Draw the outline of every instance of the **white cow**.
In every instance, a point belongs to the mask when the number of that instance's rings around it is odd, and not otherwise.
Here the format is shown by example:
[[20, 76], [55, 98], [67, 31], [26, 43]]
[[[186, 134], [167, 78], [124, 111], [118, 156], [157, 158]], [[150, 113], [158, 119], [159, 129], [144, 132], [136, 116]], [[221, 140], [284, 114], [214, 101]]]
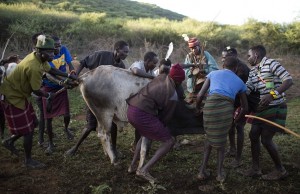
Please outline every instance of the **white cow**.
[[[128, 106], [125, 100], [134, 94], [135, 94], [148, 83], [152, 80], [151, 79], [140, 77], [133, 75], [131, 71], [119, 68], [109, 65], [103, 65], [80, 76], [79, 81], [80, 90], [86, 103], [97, 119], [98, 123], [98, 128], [97, 130], [105, 153], [108, 154], [112, 164], [117, 164], [117, 159], [116, 154], [112, 148], [110, 132], [112, 121], [117, 124], [119, 130], [124, 127], [124, 125], [128, 123], [127, 114], [127, 110]], [[185, 134], [204, 134], [202, 117], [196, 117], [193, 110], [186, 108], [184, 101], [179, 101], [172, 119], [167, 125], [170, 129], [173, 136]], [[145, 158], [146, 148], [146, 141], [143, 141], [142, 144], [140, 162], [139, 167], [141, 167]]]
[[113, 151], [111, 143], [110, 129], [113, 122], [117, 124], [119, 130], [125, 126], [128, 121], [127, 116], [127, 104], [125, 100], [132, 95], [136, 93], [150, 81], [150, 79], [146, 78], [139, 77], [132, 74], [130, 70], [123, 69], [108, 65], [100, 66], [95, 69], [88, 72], [79, 77], [79, 81], [80, 85], [79, 86], [83, 97], [86, 103], [97, 119], [98, 123], [98, 138], [99, 136], [105, 153], [108, 154], [112, 164], [115, 164], [117, 161], [116, 153]]

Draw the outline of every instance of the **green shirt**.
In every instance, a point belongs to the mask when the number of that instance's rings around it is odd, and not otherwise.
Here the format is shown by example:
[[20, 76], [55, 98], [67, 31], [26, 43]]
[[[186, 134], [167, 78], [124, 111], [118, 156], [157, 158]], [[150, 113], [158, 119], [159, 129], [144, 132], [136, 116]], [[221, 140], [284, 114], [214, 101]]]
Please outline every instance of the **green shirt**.
[[42, 80], [42, 76], [43, 72], [47, 72], [50, 71], [51, 67], [48, 62], [43, 62], [38, 58], [36, 57], [35, 51], [28, 55], [19, 63], [15, 69], [9, 76], [5, 77], [4, 81], [0, 87], [0, 93], [5, 96], [5, 100], [16, 107], [25, 110], [25, 100], [29, 97], [34, 90], [39, 90], [41, 86]]

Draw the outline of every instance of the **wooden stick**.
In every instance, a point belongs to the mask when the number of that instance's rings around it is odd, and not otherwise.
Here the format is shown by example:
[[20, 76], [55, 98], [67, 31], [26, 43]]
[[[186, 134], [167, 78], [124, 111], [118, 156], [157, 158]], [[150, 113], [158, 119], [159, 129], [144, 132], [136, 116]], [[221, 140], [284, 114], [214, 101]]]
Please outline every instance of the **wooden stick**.
[[282, 126], [278, 124], [263, 118], [251, 115], [245, 115], [245, 117], [256, 119], [266, 122], [281, 129], [282, 129], [288, 133], [289, 133], [299, 138], [300, 138], [300, 135]]

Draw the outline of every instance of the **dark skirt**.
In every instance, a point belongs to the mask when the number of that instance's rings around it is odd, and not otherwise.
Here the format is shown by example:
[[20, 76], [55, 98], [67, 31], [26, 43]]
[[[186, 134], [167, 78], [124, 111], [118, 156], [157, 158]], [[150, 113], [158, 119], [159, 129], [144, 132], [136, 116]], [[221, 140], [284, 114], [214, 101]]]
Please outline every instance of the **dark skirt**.
[[158, 118], [158, 117], [151, 114], [145, 112], [133, 106], [128, 105], [128, 108], [127, 115], [129, 123], [138, 131], [140, 135], [152, 140], [163, 141], [164, 141], [168, 140], [172, 138], [169, 130]]
[[211, 146], [216, 147], [221, 147], [226, 145], [228, 131], [230, 128], [232, 124], [234, 108], [234, 100], [231, 99], [227, 97], [219, 95], [209, 95], [206, 100], [203, 111], [204, 128], [207, 135], [208, 142], [209, 142]]
[[1, 101], [2, 109], [3, 107], [4, 112], [11, 134], [16, 135], [24, 135], [28, 134], [34, 130], [35, 126], [35, 122], [37, 119], [32, 104], [30, 103], [26, 100], [25, 105], [25, 110], [21, 109], [18, 108], [4, 101]]
[[[285, 125], [287, 114], [287, 107], [286, 103], [282, 103], [282, 104], [274, 106], [270, 106], [266, 109], [260, 112], [256, 112], [254, 115], [268, 120], [276, 123], [284, 127]], [[253, 119], [252, 124], [257, 125], [271, 125], [257, 119]], [[276, 127], [271, 128], [276, 132], [282, 132], [282, 129]]]
[[[46, 98], [44, 98], [42, 99], [43, 103], [43, 107], [44, 117], [45, 119], [52, 118], [63, 115], [69, 114], [70, 112], [69, 103], [68, 94], [67, 90], [65, 90], [59, 93], [51, 100], [52, 106], [51, 112], [47, 112], [46, 110], [47, 105], [46, 104]], [[44, 85], [43, 89], [45, 92], [49, 92], [56, 93], [59, 89], [52, 88], [50, 87], [45, 87]]]

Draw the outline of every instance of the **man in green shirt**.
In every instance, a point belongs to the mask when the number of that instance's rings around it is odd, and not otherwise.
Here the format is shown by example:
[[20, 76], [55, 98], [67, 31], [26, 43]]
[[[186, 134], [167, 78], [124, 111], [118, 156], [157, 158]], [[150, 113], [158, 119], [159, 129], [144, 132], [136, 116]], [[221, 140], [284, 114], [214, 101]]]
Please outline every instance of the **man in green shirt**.
[[53, 60], [54, 54], [54, 40], [43, 35], [39, 35], [37, 39], [36, 50], [28, 55], [19, 63], [11, 74], [5, 78], [0, 88], [0, 92], [3, 96], [2, 97], [1, 104], [4, 110], [5, 116], [12, 136], [2, 142], [4, 146], [12, 152], [15, 152], [14, 142], [18, 139], [23, 136], [25, 140], [23, 144], [25, 153], [25, 166], [31, 168], [40, 168], [45, 166], [44, 164], [32, 159], [31, 154], [34, 128], [38, 125], [38, 121], [31, 103], [28, 100], [32, 93], [38, 96], [44, 97], [48, 99], [52, 98], [56, 94], [46, 93], [40, 90], [42, 80], [42, 76], [44, 72], [71, 78], [76, 80], [76, 76], [66, 74], [54, 68], [51, 68], [48, 62]]

